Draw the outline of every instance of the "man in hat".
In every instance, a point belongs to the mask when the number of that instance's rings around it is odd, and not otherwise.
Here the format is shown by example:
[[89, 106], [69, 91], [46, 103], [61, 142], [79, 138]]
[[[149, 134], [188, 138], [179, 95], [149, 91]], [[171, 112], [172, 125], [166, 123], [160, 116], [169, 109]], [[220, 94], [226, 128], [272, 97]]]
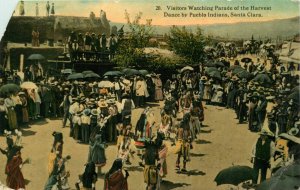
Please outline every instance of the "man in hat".
[[64, 96], [63, 101], [60, 106], [61, 107], [63, 107], [64, 114], [63, 119], [63, 128], [66, 127], [67, 120], [69, 119], [71, 124], [70, 114], [69, 116], [69, 111], [70, 105], [71, 105], [73, 101], [72, 102], [72, 98], [69, 92], [69, 90], [70, 89], [66, 88], [64, 90]]
[[147, 89], [146, 88], [146, 84], [144, 80], [140, 77], [138, 77], [137, 80], [135, 88], [136, 96], [136, 107], [143, 107], [145, 102], [145, 98]]
[[248, 121], [249, 121], [248, 125], [248, 129], [252, 131], [257, 131], [258, 121], [258, 119], [257, 112], [255, 111], [257, 107], [258, 99], [258, 94], [259, 93], [255, 92], [251, 94], [248, 94], [249, 101], [248, 108], [249, 108], [248, 113]]
[[203, 84], [207, 81], [207, 77], [206, 76], [202, 76], [200, 79], [199, 84], [199, 91], [200, 99], [202, 100], [204, 95], [204, 91], [205, 85]]
[[267, 102], [266, 98], [263, 94], [263, 91], [259, 91], [260, 93], [260, 95], [258, 97], [258, 101], [257, 106], [255, 110], [256, 114], [257, 112], [258, 124], [258, 130], [260, 130], [264, 122], [266, 114], [266, 110], [268, 102]]
[[[277, 142], [277, 146], [279, 141], [281, 141], [286, 142], [280, 147], [279, 151], [281, 151], [282, 163], [278, 163], [278, 167], [274, 168], [275, 169], [274, 173], [271, 178], [280, 176], [283, 180], [285, 177], [294, 178], [297, 182], [298, 180], [298, 188], [300, 184], [299, 170], [296, 168], [300, 168], [300, 141], [299, 134], [300, 136], [299, 129], [297, 128], [293, 128], [287, 133], [283, 133], [279, 135], [279, 139]], [[287, 158], [286, 159], [286, 154], [288, 154]]]
[[46, 16], [48, 17], [50, 14], [50, 6], [49, 1], [47, 1], [46, 8]]
[[247, 95], [246, 86], [242, 84], [239, 89], [238, 92], [239, 103], [238, 108], [237, 117], [239, 120], [239, 124], [241, 124], [246, 120], [247, 114], [247, 104], [246, 106], [247, 100]]
[[106, 35], [107, 34], [103, 33], [100, 39], [101, 50], [103, 51], [107, 50], [107, 42]]
[[121, 102], [121, 99], [122, 91], [120, 82], [119, 77], [115, 76], [114, 79], [113, 85], [114, 85], [113, 89], [118, 101]]
[[274, 143], [271, 139], [274, 135], [271, 131], [262, 130], [259, 134], [261, 135], [255, 143], [252, 149], [252, 156], [251, 161], [253, 164], [254, 174], [252, 183], [257, 185], [259, 173], [260, 170], [261, 174], [260, 183], [267, 179], [266, 178], [267, 173], [267, 169], [270, 168], [270, 163], [271, 159], [273, 156], [275, 151], [275, 147]]
[[108, 46], [110, 53], [110, 59], [113, 59], [114, 58], [115, 50], [116, 52], [117, 42], [117, 38], [116, 38], [114, 33], [113, 32], [110, 36], [109, 40], [108, 38], [108, 42], [109, 48]]

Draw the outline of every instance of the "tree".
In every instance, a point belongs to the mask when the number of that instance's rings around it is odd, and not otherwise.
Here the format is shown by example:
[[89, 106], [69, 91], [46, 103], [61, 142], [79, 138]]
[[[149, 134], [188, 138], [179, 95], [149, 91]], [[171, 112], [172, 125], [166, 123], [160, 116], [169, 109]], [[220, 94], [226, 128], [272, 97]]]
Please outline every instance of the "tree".
[[117, 64], [123, 67], [132, 67], [141, 66], [144, 62], [145, 64], [145, 58], [144, 49], [149, 43], [149, 39], [150, 39], [153, 32], [153, 28], [151, 25], [152, 20], [150, 19], [146, 20], [146, 24], [141, 24], [142, 13], [141, 12], [136, 15], [133, 21], [131, 21], [129, 13], [125, 10], [125, 19], [127, 20], [127, 24], [129, 29], [128, 35], [127, 35], [123, 38], [119, 40], [119, 42], [114, 60]]
[[204, 47], [207, 43], [208, 39], [202, 34], [202, 30], [198, 27], [195, 33], [191, 32], [193, 31], [188, 31], [185, 27], [181, 27], [173, 26], [170, 30], [170, 32], [168, 42], [171, 49], [172, 50], [177, 54], [185, 58], [192, 64], [199, 64], [199, 62], [202, 62], [205, 58]]

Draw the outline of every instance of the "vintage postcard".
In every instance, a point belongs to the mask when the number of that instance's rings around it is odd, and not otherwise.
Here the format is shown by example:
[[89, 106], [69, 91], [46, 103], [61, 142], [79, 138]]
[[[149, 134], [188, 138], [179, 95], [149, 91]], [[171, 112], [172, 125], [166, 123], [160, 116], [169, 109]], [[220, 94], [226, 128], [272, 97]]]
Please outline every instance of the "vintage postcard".
[[300, 190], [300, 90], [299, 85], [300, 63], [300, 0], [154, 0], [14, 0], [1, 3], [0, 12], [10, 17], [1, 20], [0, 47], [0, 190], [100, 190], [237, 190]]

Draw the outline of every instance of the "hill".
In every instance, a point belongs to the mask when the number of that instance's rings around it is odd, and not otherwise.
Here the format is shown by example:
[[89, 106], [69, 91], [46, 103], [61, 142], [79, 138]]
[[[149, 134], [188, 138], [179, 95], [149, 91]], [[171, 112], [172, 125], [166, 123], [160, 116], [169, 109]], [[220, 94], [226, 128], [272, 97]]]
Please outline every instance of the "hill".
[[[259, 22], [244, 22], [229, 24], [200, 25], [191, 25], [185, 26], [194, 30], [199, 26], [203, 29], [205, 34], [207, 34], [224, 38], [235, 39], [249, 39], [252, 35], [257, 38], [274, 38], [281, 37], [283, 38], [290, 37], [300, 32], [300, 17], [292, 17], [294, 18], [282, 19], [278, 19], [269, 21]], [[168, 33], [171, 26], [154, 26], [155, 30], [157, 34], [163, 34]], [[124, 24], [120, 23], [113, 23], [112, 21], [111, 25], [116, 25], [118, 28]], [[124, 28], [126, 32], [126, 27], [124, 27]]]

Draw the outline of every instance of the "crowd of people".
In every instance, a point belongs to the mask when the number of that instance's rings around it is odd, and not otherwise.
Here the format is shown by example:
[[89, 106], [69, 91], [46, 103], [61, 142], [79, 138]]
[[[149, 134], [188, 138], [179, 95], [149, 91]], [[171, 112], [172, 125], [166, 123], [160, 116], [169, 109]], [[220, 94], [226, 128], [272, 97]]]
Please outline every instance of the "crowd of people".
[[[56, 117], [62, 117], [62, 127], [70, 127], [70, 136], [79, 143], [89, 144], [88, 162], [85, 171], [76, 185], [78, 188], [81, 184], [86, 189], [91, 189], [97, 180], [97, 176], [102, 174], [101, 169], [106, 163], [105, 148], [110, 144], [116, 143], [118, 149], [117, 158], [109, 172], [105, 174], [105, 189], [128, 189], [127, 179], [129, 172], [122, 172], [122, 166], [131, 166], [130, 157], [136, 151], [141, 160], [139, 165], [144, 168], [144, 181], [149, 189], [159, 189], [161, 180], [167, 175], [167, 156], [168, 148], [164, 142], [171, 141], [174, 146], [174, 153], [178, 155], [175, 165], [179, 172], [187, 172], [187, 163], [191, 161], [190, 152], [193, 147], [193, 141], [198, 138], [204, 118], [203, 101], [207, 105], [222, 106], [235, 111], [239, 124], [248, 122], [248, 129], [261, 135], [254, 147], [252, 153], [255, 175], [252, 183], [257, 184], [258, 171], [262, 169], [261, 178], [262, 183], [266, 178], [266, 172], [272, 158], [282, 158], [280, 163], [272, 168], [273, 174], [280, 167], [299, 159], [299, 151], [285, 152], [288, 146], [299, 147], [299, 76], [294, 76], [289, 72], [284, 72], [282, 64], [271, 63], [270, 70], [265, 62], [249, 60], [243, 63], [235, 59], [234, 65], [228, 67], [223, 64], [224, 60], [219, 60], [218, 64], [204, 64], [199, 73], [193, 67], [185, 67], [176, 75], [162, 83], [159, 74], [137, 74], [118, 76], [105, 76], [101, 80], [97, 78], [77, 79], [67, 80], [63, 78], [50, 77], [30, 85], [21, 85], [2, 93], [0, 101], [0, 133], [6, 135], [9, 140], [11, 133], [19, 133], [14, 129], [21, 129], [28, 126], [29, 121], [41, 118]], [[51, 189], [55, 186], [59, 189], [69, 189], [67, 179], [69, 175], [64, 164], [71, 156], [63, 157], [63, 140], [62, 133], [54, 132], [54, 143], [49, 158], [49, 177], [45, 189]], [[8, 156], [7, 169], [14, 163], [22, 164], [22, 159], [17, 160], [20, 155], [20, 147], [11, 144], [2, 152]], [[161, 112], [161, 122], [157, 126], [152, 109], [147, 106], [147, 102], [157, 102], [165, 100]], [[21, 182], [13, 182], [7, 181], [9, 187], [16, 189], [23, 188], [21, 171], [12, 171]], [[132, 123], [132, 111], [135, 107], [144, 109], [136, 123]], [[296, 139], [291, 143], [286, 143], [285, 147], [278, 149], [274, 148], [284, 139]], [[132, 149], [132, 140], [136, 149]]]
[[94, 33], [91, 34], [87, 32], [86, 34], [79, 33], [78, 36], [75, 32], [71, 32], [70, 36], [69, 36], [67, 41], [70, 58], [73, 62], [80, 61], [88, 61], [99, 62], [103, 61], [107, 59], [112, 59], [114, 56], [117, 47], [118, 37], [114, 34], [112, 33], [108, 38], [105, 33], [97, 35]]

